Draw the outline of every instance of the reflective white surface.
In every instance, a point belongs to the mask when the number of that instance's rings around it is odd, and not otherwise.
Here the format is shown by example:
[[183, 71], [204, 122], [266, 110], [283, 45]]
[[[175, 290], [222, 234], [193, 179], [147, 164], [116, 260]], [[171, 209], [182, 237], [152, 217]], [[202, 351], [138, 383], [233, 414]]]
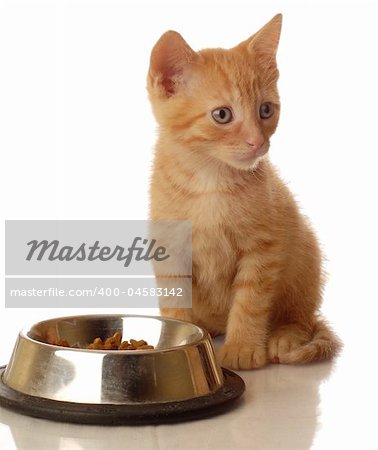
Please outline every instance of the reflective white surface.
[[239, 406], [227, 414], [203, 420], [178, 424], [153, 426], [111, 427], [76, 425], [52, 422], [28, 417], [0, 408], [0, 449], [5, 450], [15, 449], [22, 450], [66, 450], [157, 449], [274, 449], [300, 450], [311, 449], [358, 449], [368, 450], [377, 448], [376, 434], [375, 383], [373, 372], [369, 370], [369, 362], [356, 359], [355, 347], [351, 346], [345, 350], [341, 357], [333, 363], [320, 363], [304, 366], [293, 366], [273, 365], [261, 370], [245, 372], [240, 372], [246, 383], [246, 392]]

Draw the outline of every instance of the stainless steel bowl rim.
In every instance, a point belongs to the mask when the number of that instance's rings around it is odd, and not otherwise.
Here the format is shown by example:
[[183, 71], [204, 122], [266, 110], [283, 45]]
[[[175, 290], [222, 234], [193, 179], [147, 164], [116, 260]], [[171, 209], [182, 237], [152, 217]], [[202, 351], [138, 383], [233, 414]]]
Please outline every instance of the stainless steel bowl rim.
[[[105, 354], [110, 353], [116, 355], [128, 354], [139, 355], [156, 352], [162, 353], [190, 347], [203, 341], [209, 338], [210, 336], [207, 330], [196, 325], [196, 324], [185, 321], [179, 319], [175, 319], [162, 316], [139, 315], [135, 314], [87, 314], [83, 315], [75, 315], [51, 318], [37, 322], [29, 322], [18, 334], [25, 339], [49, 347], [54, 347], [61, 350], [81, 352], [85, 352]], [[131, 317], [151, 319], [155, 319], [159, 320], [162, 319], [169, 321], [183, 323], [187, 325], [189, 324], [194, 328], [195, 328], [202, 334], [201, 338], [187, 344], [177, 346], [173, 346], [163, 349], [154, 348], [156, 349], [128, 350], [109, 350], [89, 349], [72, 347], [68, 347], [51, 344], [31, 338], [28, 334], [32, 328], [42, 323], [57, 320], [71, 320], [89, 318], [124, 317], [126, 316], [132, 318]]]

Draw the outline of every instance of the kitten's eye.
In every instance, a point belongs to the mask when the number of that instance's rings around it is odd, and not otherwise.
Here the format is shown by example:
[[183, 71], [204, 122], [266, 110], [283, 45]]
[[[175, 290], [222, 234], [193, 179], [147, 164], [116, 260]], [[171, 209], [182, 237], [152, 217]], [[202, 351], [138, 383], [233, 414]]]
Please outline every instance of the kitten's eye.
[[260, 107], [259, 114], [261, 119], [266, 119], [270, 118], [273, 114], [274, 113], [274, 109], [273, 104], [269, 102], [264, 102], [266, 103], [262, 103]]
[[217, 123], [222, 124], [226, 124], [232, 121], [233, 117], [232, 111], [228, 108], [226, 107], [223, 107], [213, 110], [211, 114], [213, 118]]

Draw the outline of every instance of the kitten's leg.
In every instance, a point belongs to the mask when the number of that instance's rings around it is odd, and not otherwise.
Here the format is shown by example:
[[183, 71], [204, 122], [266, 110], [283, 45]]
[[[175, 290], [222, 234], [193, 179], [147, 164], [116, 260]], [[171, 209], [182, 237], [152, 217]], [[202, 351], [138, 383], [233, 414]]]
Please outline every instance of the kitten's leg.
[[239, 269], [234, 281], [234, 298], [228, 320], [225, 342], [218, 355], [220, 364], [233, 369], [250, 369], [262, 367], [267, 363], [267, 345], [268, 331], [275, 285], [278, 275], [278, 264], [274, 261], [265, 261], [255, 255], [245, 255], [239, 262]]
[[310, 252], [304, 257], [302, 256], [302, 265], [301, 276], [297, 276], [293, 277], [291, 283], [280, 289], [282, 295], [277, 300], [275, 306], [276, 321], [272, 321], [272, 329], [268, 344], [268, 354], [270, 362], [279, 363], [283, 363], [287, 361], [287, 356], [293, 351], [298, 349], [311, 341], [316, 321], [315, 314], [321, 299], [322, 280], [321, 273], [320, 260], [316, 252]]
[[321, 269], [321, 256], [314, 236], [309, 231], [302, 245], [306, 245], [297, 260], [295, 267], [300, 273], [292, 273], [290, 277], [285, 277], [286, 286], [278, 290], [283, 294], [275, 303], [275, 315], [278, 323], [272, 323], [272, 330], [268, 346], [269, 358], [271, 362], [290, 363], [304, 363], [317, 360], [329, 359], [338, 354], [342, 346], [341, 342], [318, 312], [322, 297], [322, 288], [324, 280]]

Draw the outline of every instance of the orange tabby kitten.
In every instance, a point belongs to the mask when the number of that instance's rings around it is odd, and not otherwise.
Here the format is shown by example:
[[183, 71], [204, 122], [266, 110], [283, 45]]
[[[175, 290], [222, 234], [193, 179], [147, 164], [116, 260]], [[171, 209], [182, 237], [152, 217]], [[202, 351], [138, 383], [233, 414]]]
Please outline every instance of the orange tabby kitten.
[[279, 177], [268, 159], [269, 141], [277, 126], [280, 110], [277, 82], [279, 73], [276, 64], [276, 54], [283, 16], [277, 15], [252, 37], [231, 49], [206, 49], [195, 53], [178, 33], [168, 30], [153, 47], [148, 78], [148, 91], [160, 131], [156, 149], [151, 188], [151, 220], [179, 219], [192, 221], [193, 281], [192, 309], [162, 309], [163, 315], [190, 320], [206, 328], [213, 334], [227, 334], [219, 355], [221, 365], [235, 369], [250, 369], [264, 366], [267, 362], [298, 363], [332, 358], [342, 345], [319, 314], [323, 282], [319, 247], [316, 238], [307, 221], [300, 213], [291, 193]]

